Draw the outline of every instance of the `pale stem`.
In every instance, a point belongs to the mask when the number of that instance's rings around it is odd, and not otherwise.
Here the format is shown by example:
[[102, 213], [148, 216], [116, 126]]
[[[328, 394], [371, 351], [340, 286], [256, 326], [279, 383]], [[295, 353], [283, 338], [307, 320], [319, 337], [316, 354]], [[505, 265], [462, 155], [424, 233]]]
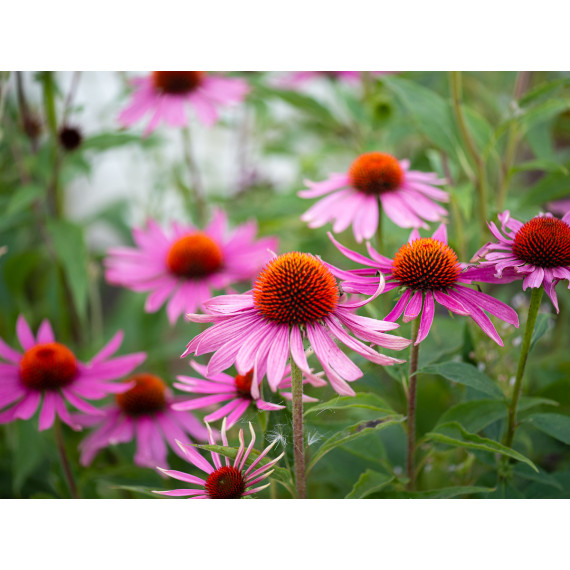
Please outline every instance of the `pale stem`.
[[537, 317], [543, 293], [543, 287], [532, 288], [531, 299], [527, 319], [516, 376], [512, 397], [508, 410], [508, 425], [505, 440], [505, 445], [510, 448], [513, 442], [516, 427], [516, 415], [518, 403], [522, 389], [522, 381]]
[[66, 452], [64, 438], [60, 420], [56, 417], [54, 425], [55, 438], [64, 474], [72, 499], [79, 499], [77, 488]]
[[193, 195], [194, 205], [196, 209], [196, 219], [197, 223], [200, 227], [204, 227], [206, 220], [206, 208], [205, 195], [199, 170], [193, 153], [190, 129], [186, 126], [182, 131], [184, 158], [190, 177], [190, 185]]
[[455, 71], [450, 71], [450, 83], [453, 108], [459, 131], [464, 142], [468, 152], [476, 166], [477, 172], [477, 179], [476, 183], [478, 195], [480, 224], [482, 229], [482, 235], [487, 234], [486, 192], [487, 180], [485, 162], [476, 147], [468, 128], [462, 107], [462, 95], [461, 72]]
[[407, 411], [407, 450], [406, 473], [409, 480], [407, 486], [408, 490], [414, 490], [415, 486], [415, 437], [416, 427], [415, 423], [416, 409], [417, 369], [418, 365], [419, 345], [414, 344], [418, 335], [421, 316], [417, 316], [412, 322], [412, 329], [410, 351], [409, 373]]
[[298, 499], [306, 499], [305, 447], [304, 444], [303, 419], [303, 402], [302, 400], [303, 394], [302, 373], [291, 356], [290, 361], [291, 366], [292, 392], [293, 437], [295, 473], [295, 481]]

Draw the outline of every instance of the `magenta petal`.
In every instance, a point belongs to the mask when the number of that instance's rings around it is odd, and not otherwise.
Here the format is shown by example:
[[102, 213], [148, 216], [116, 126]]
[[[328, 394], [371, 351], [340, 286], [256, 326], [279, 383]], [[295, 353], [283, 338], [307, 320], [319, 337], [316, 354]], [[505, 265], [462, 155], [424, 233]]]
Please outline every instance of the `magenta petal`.
[[423, 292], [420, 290], [414, 292], [414, 293], [404, 312], [403, 322], [408, 322], [414, 319], [418, 316], [422, 308]]
[[50, 428], [53, 424], [55, 419], [55, 410], [56, 412], [55, 403], [56, 399], [59, 397], [55, 392], [51, 391], [46, 391], [44, 397], [42, 406], [39, 418], [39, 431], [43, 431]]
[[23, 315], [19, 315], [17, 321], [16, 330], [19, 341], [21, 345], [24, 350], [28, 350], [33, 347], [36, 343], [34, 336], [26, 320]]
[[416, 346], [427, 337], [433, 322], [435, 309], [433, 294], [431, 291], [426, 291], [422, 315], [421, 316], [420, 324], [417, 337], [414, 343]]

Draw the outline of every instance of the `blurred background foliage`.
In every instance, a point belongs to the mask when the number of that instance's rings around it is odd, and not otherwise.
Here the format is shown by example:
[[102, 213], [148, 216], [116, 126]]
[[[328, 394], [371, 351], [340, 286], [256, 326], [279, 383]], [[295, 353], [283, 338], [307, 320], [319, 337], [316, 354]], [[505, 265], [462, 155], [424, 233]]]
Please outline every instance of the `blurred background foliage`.
[[[357, 85], [323, 76], [295, 90], [279, 88], [275, 73], [236, 72], [252, 86], [245, 104], [225, 114], [209, 133], [189, 122], [209, 205], [224, 208], [233, 226], [255, 217], [261, 235], [278, 235], [281, 251], [306, 251], [343, 268], [357, 267], [338, 253], [325, 234], [331, 226], [310, 230], [299, 218], [313, 202], [296, 197], [305, 180], [323, 180], [332, 172], [344, 172], [358, 153], [377, 150], [410, 159], [413, 170], [436, 171], [449, 182], [449, 243], [466, 263], [490, 236], [481, 225], [478, 185], [482, 169], [486, 183], [485, 208], [489, 221], [505, 208], [522, 221], [548, 210], [550, 203], [570, 197], [570, 74], [550, 72], [468, 72], [461, 74], [461, 106], [477, 154], [470, 151], [456, 119], [449, 73], [405, 72], [377, 76], [365, 72]], [[121, 131], [114, 120], [129, 94], [126, 74], [107, 74], [113, 97], [74, 103], [74, 91], [90, 81], [89, 74], [3, 72], [0, 85], [0, 247], [0, 338], [16, 347], [15, 321], [23, 313], [35, 331], [44, 318], [51, 320], [58, 340], [72, 347], [80, 359], [87, 360], [119, 329], [126, 331], [121, 353], [147, 351], [144, 367], [171, 384], [177, 374], [188, 373], [188, 362], [179, 358], [187, 342], [201, 330], [199, 325], [182, 321], [170, 327], [163, 309], [153, 315], [144, 312], [144, 295], [108, 285], [103, 278], [102, 260], [109, 245], [132, 245], [131, 229], [149, 216], [166, 225], [173, 219], [197, 223], [179, 134], [163, 127], [145, 139], [137, 129]], [[546, 301], [541, 310], [525, 378], [514, 450], [519, 454], [499, 479], [497, 468], [506, 416], [505, 395], [510, 396], [530, 294], [522, 293], [521, 281], [501, 286], [483, 285], [483, 290], [512, 305], [519, 313], [522, 328], [498, 325], [506, 347], [497, 347], [471, 320], [449, 315], [439, 307], [432, 331], [421, 347], [417, 421], [418, 453], [418, 491], [405, 491], [405, 365], [382, 369], [353, 354], [365, 377], [353, 384], [357, 397], [340, 399], [330, 388], [306, 389], [322, 403], [306, 406], [309, 498], [457, 497], [570, 498], [570, 424], [569, 293], [559, 284], [560, 314]], [[0, 497], [68, 497], [51, 431], [37, 432], [37, 418], [0, 426]], [[67, 446], [82, 497], [135, 498], [148, 496], [147, 489], [178, 488], [178, 484], [133, 464], [134, 442], [101, 450], [89, 468], [79, 468], [77, 446], [85, 434], [66, 429]], [[268, 441], [278, 438], [286, 453], [271, 489], [261, 496], [287, 498], [292, 457], [290, 410], [260, 414], [251, 408], [245, 416]], [[70, 206], [70, 187], [77, 201], [103, 190], [97, 172], [109, 155], [119, 157], [117, 169], [148, 166], [125, 195], [108, 175], [104, 195], [97, 207], [77, 215]], [[391, 258], [410, 234], [384, 219], [383, 253]], [[394, 306], [391, 292], [360, 311], [380, 319]], [[99, 107], [103, 121], [82, 124], [89, 104]], [[350, 249], [364, 251], [348, 229], [338, 239]], [[170, 452], [170, 467], [192, 473], [192, 467]], [[396, 333], [409, 337], [410, 325], [403, 324]], [[63, 140], [63, 128], [75, 130]], [[237, 441], [234, 427], [229, 441]]]

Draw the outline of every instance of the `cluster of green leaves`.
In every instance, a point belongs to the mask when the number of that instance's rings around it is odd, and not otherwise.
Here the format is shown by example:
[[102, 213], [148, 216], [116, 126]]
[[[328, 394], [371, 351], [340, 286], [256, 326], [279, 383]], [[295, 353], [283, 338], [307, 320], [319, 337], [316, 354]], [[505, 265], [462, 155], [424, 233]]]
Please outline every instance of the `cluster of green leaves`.
[[[262, 235], [278, 235], [281, 251], [308, 251], [344, 268], [354, 267], [327, 240], [327, 227], [311, 230], [298, 219], [312, 202], [296, 197], [304, 178], [321, 181], [331, 172], [342, 172], [359, 153], [378, 150], [411, 159], [413, 169], [437, 172], [450, 180], [449, 238], [461, 261], [468, 261], [486, 240], [478, 214], [478, 184], [482, 163], [487, 184], [486, 209], [490, 218], [506, 207], [521, 221], [535, 215], [551, 201], [569, 196], [570, 136], [570, 76], [536, 71], [525, 78], [525, 89], [515, 88], [521, 76], [510, 73], [463, 73], [461, 108], [480, 163], [472, 157], [457, 121], [447, 73], [406, 73], [366, 78], [364, 85], [351, 85], [325, 78], [294, 91], [276, 88], [270, 74], [247, 74], [252, 88], [244, 112], [231, 115], [214, 129], [241, 132], [240, 143], [248, 147], [245, 182], [235, 191], [206, 184], [207, 202], [223, 207], [235, 225], [255, 216]], [[498, 325], [505, 347], [497, 346], [469, 320], [438, 311], [429, 337], [421, 344], [417, 416], [417, 490], [408, 492], [405, 474], [407, 366], [377, 367], [357, 355], [350, 354], [365, 376], [354, 384], [356, 397], [338, 397], [330, 388], [306, 389], [321, 402], [305, 406], [309, 498], [570, 497], [570, 382], [568, 296], [562, 283], [559, 287], [560, 314], [545, 302], [538, 320], [519, 405], [518, 428], [512, 449], [502, 443], [528, 300], [519, 281], [509, 285], [483, 286], [485, 291], [518, 308], [522, 329]], [[189, 222], [195, 219], [184, 166], [165, 151], [169, 143], [159, 132], [144, 140], [136, 131], [102, 130], [86, 138], [78, 149], [69, 153], [59, 147], [52, 123], [57, 127], [65, 94], [59, 91], [57, 76], [41, 74], [23, 79], [42, 88], [43, 99], [28, 99], [28, 112], [38, 117], [41, 130], [34, 138], [23, 127], [23, 109], [15, 95], [14, 78], [3, 78], [2, 94], [10, 81], [14, 91], [1, 98], [0, 181], [0, 245], [7, 248], [0, 260], [0, 337], [15, 346], [15, 320], [23, 313], [34, 328], [49, 317], [60, 339], [86, 360], [118, 329], [125, 330], [124, 352], [144, 350], [149, 354], [145, 367], [170, 382], [188, 366], [178, 358], [185, 345], [200, 329], [184, 321], [171, 328], [164, 313], [145, 314], [143, 295], [107, 286], [102, 277], [103, 249], [88, 245], [91, 229], [102, 224], [122, 243], [131, 243], [129, 220], [136, 205], [118, 200], [80, 220], [65, 215], [65, 187], [78, 179], [88, 180], [104, 156], [130, 147], [158, 165], [167, 177], [149, 182], [142, 209], [167, 224], [173, 213], [161, 207], [167, 194], [183, 194]], [[67, 497], [52, 433], [37, 433], [37, 418], [0, 427], [0, 493], [1, 497]], [[133, 464], [133, 442], [103, 450], [88, 468], [79, 468], [77, 447], [84, 435], [66, 430], [67, 448], [83, 497], [150, 497], [149, 489], [177, 488], [179, 484]], [[277, 438], [276, 452], [286, 452], [272, 475], [275, 484], [261, 496], [285, 498], [294, 494], [291, 415], [289, 407], [281, 412], [248, 412], [264, 446]], [[385, 220], [384, 253], [391, 258], [410, 233]], [[394, 294], [382, 295], [363, 310], [372, 317], [383, 318], [394, 304]], [[283, 185], [268, 165], [284, 161], [294, 173], [294, 180]], [[363, 252], [348, 229], [338, 238], [350, 248]], [[170, 467], [192, 473], [193, 468], [171, 453]], [[233, 457], [237, 448], [200, 446]], [[115, 114], [125, 100], [101, 103]], [[82, 109], [73, 108], [73, 123], [81, 125]], [[396, 334], [410, 336], [409, 325], [403, 324]], [[57, 186], [63, 208], [52, 199]], [[54, 105], [45, 104], [51, 88]], [[229, 442], [237, 441], [234, 429]]]

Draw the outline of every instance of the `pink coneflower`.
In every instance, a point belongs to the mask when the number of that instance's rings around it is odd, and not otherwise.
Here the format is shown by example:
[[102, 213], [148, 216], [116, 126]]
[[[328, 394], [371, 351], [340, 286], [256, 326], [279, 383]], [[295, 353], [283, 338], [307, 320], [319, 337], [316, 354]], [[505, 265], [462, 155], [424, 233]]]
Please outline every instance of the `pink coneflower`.
[[438, 179], [437, 174], [409, 170], [409, 160], [398, 160], [389, 154], [378, 152], [370, 152], [361, 155], [353, 162], [347, 173], [332, 173], [328, 179], [321, 182], [304, 181], [309, 188], [297, 194], [304, 198], [314, 198], [329, 194], [310, 208], [300, 217], [312, 228], [320, 227], [330, 221], [334, 222], [333, 233], [343, 232], [351, 223], [355, 239], [359, 242], [372, 237], [377, 230], [380, 211], [378, 205], [394, 223], [401, 227], [427, 228], [426, 222], [441, 221], [447, 211], [433, 200], [447, 202], [450, 196], [444, 191], [433, 186], [446, 182]]
[[[269, 469], [283, 456], [284, 452], [276, 458], [258, 467], [260, 462], [274, 446], [277, 440], [263, 450], [246, 470], [246, 462], [254, 446], [256, 437], [250, 422], [251, 440], [249, 446], [245, 449], [243, 430], [239, 432], [239, 449], [233, 463], [226, 457], [223, 466], [219, 454], [211, 451], [213, 466], [196, 451], [193, 447], [177, 442], [188, 461], [208, 475], [206, 479], [201, 478], [178, 471], [158, 468], [163, 473], [175, 479], [196, 485], [201, 488], [195, 489], [188, 488], [168, 491], [154, 491], [155, 493], [169, 496], [186, 497], [197, 499], [238, 499], [258, 492], [268, 487], [269, 483], [257, 487], [253, 486], [267, 478], [274, 471]], [[226, 420], [224, 419], [221, 432], [223, 446], [228, 446], [226, 434]], [[208, 425], [210, 433], [209, 440], [211, 445], [217, 444]]]
[[109, 358], [119, 349], [124, 333], [118, 332], [111, 340], [90, 362], [85, 364], [78, 361], [70, 349], [56, 341], [50, 324], [47, 320], [42, 321], [35, 339], [24, 317], [20, 316], [17, 322], [16, 332], [24, 353], [16, 351], [0, 340], [0, 356], [9, 363], [0, 363], [0, 408], [12, 406], [0, 414], [0, 423], [7, 423], [17, 419], [28, 419], [32, 417], [43, 399], [39, 416], [39, 430], [45, 430], [52, 426], [56, 416], [74, 429], [79, 428], [70, 416], [65, 404], [66, 401], [77, 409], [88, 414], [100, 414], [99, 410], [82, 399], [98, 400], [110, 393], [124, 392], [128, 387], [123, 384], [110, 382], [128, 374], [146, 358], [146, 353], [137, 353], [113, 358]]
[[209, 435], [203, 424], [191, 414], [174, 410], [174, 403], [179, 400], [174, 398], [162, 380], [157, 376], [141, 372], [130, 377], [124, 382], [131, 386], [126, 392], [115, 395], [115, 403], [100, 410], [104, 416], [79, 416], [75, 418], [80, 425], [97, 428], [80, 444], [81, 454], [81, 464], [85, 466], [89, 465], [99, 450], [110, 445], [127, 442], [136, 439], [137, 449], [134, 461], [138, 466], [154, 468], [158, 465], [166, 465], [167, 443], [181, 458], [185, 457], [176, 443], [177, 439], [186, 444], [190, 444], [187, 433], [195, 440], [206, 441]]
[[[323, 77], [348, 83], [358, 83], [361, 78], [363, 72], [359, 71], [350, 71], [297, 71], [291, 72], [279, 78], [275, 83], [280, 87], [293, 89], [315, 79]], [[375, 75], [381, 75], [391, 72], [383, 71], [371, 71], [370, 74]]]
[[370, 277], [374, 271], [379, 271], [386, 276], [385, 292], [397, 288], [404, 288], [403, 293], [393, 309], [386, 317], [386, 321], [396, 321], [403, 314], [404, 323], [410, 321], [421, 315], [416, 345], [426, 338], [433, 322], [436, 302], [456, 314], [470, 316], [489, 337], [503, 347], [503, 342], [485, 311], [508, 323], [518, 327], [518, 316], [512, 308], [487, 294], [464, 286], [475, 280], [473, 270], [458, 262], [456, 254], [447, 244], [446, 227], [442, 223], [431, 238], [421, 238], [417, 229], [412, 230], [408, 243], [402, 246], [392, 259], [382, 256], [368, 243], [368, 252], [372, 259], [352, 251], [338, 243], [329, 232], [329, 237], [340, 251], [350, 259], [371, 268], [368, 272], [361, 270], [349, 272], [332, 269], [336, 275], [345, 280], [343, 284], [344, 290], [367, 294], [377, 285], [377, 277]]
[[[371, 300], [351, 303], [340, 292], [335, 279], [329, 268], [319, 259], [310, 254], [294, 252], [278, 256], [268, 263], [256, 279], [253, 291], [239, 295], [229, 295], [216, 297], [204, 303], [207, 315], [188, 315], [189, 320], [197, 322], [213, 322], [214, 326], [194, 338], [188, 345], [183, 355], [215, 352], [208, 365], [208, 374], [217, 374], [235, 362], [239, 374], [245, 374], [255, 366], [260, 377], [266, 373], [270, 387], [274, 392], [283, 378], [289, 354], [307, 378], [314, 377], [308, 365], [302, 339], [307, 339], [334, 389], [341, 395], [354, 395], [353, 391], [347, 383], [360, 378], [363, 372], [342, 352], [333, 339], [337, 340], [369, 360], [381, 365], [390, 365], [401, 361], [376, 352], [368, 346], [348, 334], [344, 327], [363, 340], [387, 348], [400, 350], [409, 345], [408, 339], [384, 334], [389, 330], [397, 328], [395, 324], [355, 315], [353, 311]], [[382, 287], [378, 284], [375, 296], [381, 292]]]
[[135, 87], [131, 102], [120, 114], [118, 120], [122, 126], [127, 127], [138, 121], [148, 114], [152, 116], [145, 130], [145, 136], [149, 134], [163, 121], [172, 126], [183, 126], [187, 124], [185, 104], [191, 104], [200, 122], [209, 126], [216, 122], [218, 115], [217, 106], [240, 103], [250, 89], [243, 79], [227, 78], [201, 71], [153, 71], [149, 76], [133, 79], [132, 83]]
[[122, 247], [111, 248], [105, 261], [107, 279], [109, 283], [126, 287], [136, 291], [150, 291], [145, 306], [146, 312], [155, 312], [170, 298], [167, 307], [167, 316], [173, 324], [181, 314], [202, 309], [204, 301], [212, 296], [212, 289], [225, 289], [237, 282], [251, 280], [271, 255], [268, 251], [277, 249], [276, 238], [264, 238], [254, 241], [257, 229], [255, 222], [244, 223], [227, 236], [227, 218], [220, 209], [214, 215], [212, 222], [202, 231], [190, 226], [184, 226], [176, 223], [172, 224], [172, 235], [168, 236], [154, 221], [150, 220], [145, 229], [133, 229], [133, 238], [138, 248]]
[[510, 217], [510, 212], [506, 211], [498, 215], [503, 235], [492, 221], [488, 226], [498, 242], [489, 242], [476, 253], [473, 260], [485, 258], [479, 265], [482, 269], [492, 268], [494, 278], [479, 277], [480, 281], [509, 282], [523, 278], [523, 289], [543, 287], [558, 312], [558, 302], [554, 286], [561, 280], [570, 280], [570, 211], [561, 219], [556, 218], [549, 213], [537, 216], [524, 224]]
[[[206, 394], [208, 395], [188, 400], [181, 401], [173, 405], [174, 410], [194, 410], [228, 402], [217, 410], [204, 417], [205, 422], [212, 422], [227, 416], [228, 428], [232, 427], [243, 416], [250, 404], [254, 404], [259, 410], [270, 411], [282, 409], [286, 406], [264, 401], [260, 396], [259, 388], [262, 378], [255, 375], [253, 369], [245, 374], [238, 374], [234, 376], [221, 372], [214, 374], [208, 374], [207, 367], [191, 360], [190, 366], [205, 378], [188, 377], [183, 375], [177, 376], [178, 383], [174, 383], [174, 387], [186, 392], [194, 394]], [[291, 386], [290, 369], [288, 365], [284, 371], [285, 377], [279, 384], [279, 389]], [[304, 401], [316, 401], [312, 398], [304, 396]], [[282, 393], [284, 397], [290, 399], [290, 393]]]

